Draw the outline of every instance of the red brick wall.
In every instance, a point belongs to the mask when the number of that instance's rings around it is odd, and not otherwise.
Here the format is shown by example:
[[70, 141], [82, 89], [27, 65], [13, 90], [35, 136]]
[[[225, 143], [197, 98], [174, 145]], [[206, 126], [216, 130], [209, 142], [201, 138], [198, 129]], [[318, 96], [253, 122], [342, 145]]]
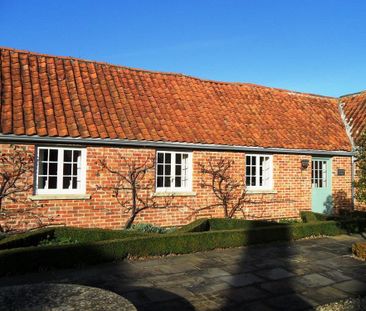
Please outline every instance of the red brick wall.
[[[359, 202], [355, 196], [354, 204], [355, 206], [355, 210], [362, 211], [366, 211], [366, 203], [362, 202]], [[359, 170], [357, 164], [357, 160], [354, 165], [354, 170], [355, 180], [359, 180], [358, 179]], [[357, 193], [357, 189], [355, 189], [355, 193]]]
[[[44, 223], [61, 224], [84, 227], [121, 228], [128, 217], [121, 209], [109, 190], [96, 190], [97, 185], [110, 186], [116, 182], [116, 178], [105, 171], [100, 172], [99, 160], [106, 159], [120, 168], [125, 167], [119, 156], [121, 153], [127, 161], [132, 160], [142, 162], [155, 156], [155, 149], [96, 147], [88, 147], [87, 148], [87, 186], [86, 193], [91, 195], [91, 199], [83, 200], [50, 200], [35, 201], [39, 206], [35, 210]], [[247, 201], [244, 214], [239, 212], [236, 217], [275, 219], [298, 217], [300, 210], [311, 210], [311, 164], [305, 171], [301, 167], [301, 159], [307, 159], [311, 162], [311, 156], [305, 155], [275, 154], [273, 158], [273, 167], [274, 189], [273, 193], [259, 194], [247, 194]], [[144, 210], [137, 218], [135, 222], [146, 222], [164, 226], [182, 225], [200, 217], [223, 217], [223, 211], [219, 208], [195, 212], [195, 210], [216, 202], [210, 189], [201, 187], [202, 176], [199, 165], [201, 163], [207, 163], [210, 158], [226, 157], [234, 161], [232, 172], [234, 177], [239, 180], [244, 179], [245, 169], [245, 154], [240, 152], [225, 152], [193, 151], [193, 196], [175, 196], [167, 209]], [[334, 195], [343, 191], [346, 195], [345, 200], [350, 200], [351, 190], [350, 174], [351, 170], [351, 157], [333, 157], [333, 189]], [[35, 219], [24, 216], [10, 220], [9, 226], [28, 227], [35, 225]], [[25, 207], [23, 203], [13, 203], [8, 200], [4, 203], [7, 208], [13, 209]], [[336, 176], [335, 171], [338, 167], [346, 169], [346, 176]], [[9, 150], [9, 145], [2, 144], [0, 148], [2, 152]], [[28, 144], [27, 149], [34, 151], [34, 146]], [[162, 203], [167, 199], [160, 197], [156, 199]], [[154, 178], [153, 171], [149, 177]]]
[[[332, 187], [334, 208], [337, 210], [340, 209], [348, 209], [352, 207], [352, 157], [333, 157], [332, 162], [333, 169], [332, 172]], [[345, 176], [337, 176], [338, 169], [345, 169]]]

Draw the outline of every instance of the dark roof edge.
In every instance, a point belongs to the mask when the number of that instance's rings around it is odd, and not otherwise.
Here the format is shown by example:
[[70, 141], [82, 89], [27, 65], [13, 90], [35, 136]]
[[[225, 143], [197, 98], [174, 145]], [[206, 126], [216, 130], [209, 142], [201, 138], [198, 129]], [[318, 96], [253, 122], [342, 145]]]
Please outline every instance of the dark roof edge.
[[326, 150], [300, 149], [277, 148], [255, 147], [246, 146], [228, 145], [206, 144], [194, 143], [172, 142], [135, 140], [113, 139], [85, 138], [59, 137], [48, 137], [20, 135], [7, 134], [0, 134], [0, 142], [11, 143], [34, 143], [57, 144], [74, 144], [89, 145], [118, 146], [152, 148], [190, 149], [195, 150], [229, 151], [255, 152], [260, 153], [271, 153], [315, 155], [352, 156], [355, 154], [350, 151], [336, 150], [332, 151]]
[[366, 92], [366, 90], [362, 90], [362, 91], [351, 93], [339, 96], [339, 98], [350, 97], [354, 96], [359, 95]]

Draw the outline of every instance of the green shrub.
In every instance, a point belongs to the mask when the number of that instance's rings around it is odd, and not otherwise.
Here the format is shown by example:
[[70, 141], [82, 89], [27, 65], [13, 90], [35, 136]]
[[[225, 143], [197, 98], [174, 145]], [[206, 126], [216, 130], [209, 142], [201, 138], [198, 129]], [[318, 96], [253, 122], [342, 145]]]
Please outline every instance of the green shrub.
[[177, 227], [171, 227], [166, 229], [166, 233], [170, 233], [168, 234], [173, 233], [177, 233], [179, 228]]
[[140, 223], [136, 224], [133, 224], [131, 228], [129, 230], [131, 231], [149, 233], [157, 233], [162, 234], [167, 232], [167, 229], [161, 227], [155, 226], [151, 224], [147, 223]]
[[359, 218], [366, 218], [366, 211], [352, 211], [351, 214], [352, 217]]
[[54, 234], [54, 228], [44, 228], [42, 229], [38, 229], [23, 233], [13, 234], [0, 240], [0, 250], [5, 249], [21, 247], [32, 246], [38, 245], [40, 241], [47, 239], [53, 238]]
[[0, 250], [5, 249], [42, 245], [53, 244], [80, 243], [92, 242], [104, 240], [117, 239], [122, 239], [127, 237], [142, 236], [149, 234], [137, 231], [119, 230], [110, 230], [94, 228], [91, 229], [87, 228], [61, 227], [49, 227], [47, 228], [33, 230], [29, 232], [12, 235], [0, 240]]
[[72, 240], [75, 240], [81, 243], [93, 242], [98, 241], [116, 239], [122, 239], [127, 237], [138, 236], [143, 236], [148, 234], [146, 233], [129, 230], [113, 230], [94, 228], [86, 228], [64, 227], [56, 227], [54, 233], [54, 237], [57, 239], [68, 238]]
[[202, 218], [204, 219], [198, 219], [176, 230], [175, 233], [179, 233], [198, 232], [202, 232], [210, 230], [210, 226], [209, 221], [207, 218]]
[[332, 219], [333, 218], [324, 214], [318, 213], [317, 213], [310, 211], [301, 211], [300, 214], [300, 216], [303, 222], [307, 223], [310, 222], [324, 221]]
[[361, 233], [366, 232], [366, 219], [364, 218], [349, 218], [343, 219], [341, 218], [337, 220], [337, 223], [339, 227], [347, 231], [347, 233]]
[[[329, 235], [335, 235], [348, 232], [345, 228], [335, 221], [292, 224], [279, 224], [275, 226], [259, 227], [247, 229], [212, 231], [141, 236], [114, 240], [107, 240], [91, 243], [82, 243], [66, 245], [55, 245], [12, 249], [0, 251], [0, 275], [30, 271], [34, 271], [40, 268], [63, 268], [78, 265], [93, 264], [122, 259], [128, 256], [139, 257], [187, 253], [210, 250], [217, 248], [224, 248], [276, 241], [294, 240], [310, 236]], [[348, 228], [360, 230], [356, 224], [348, 224]]]
[[78, 241], [68, 237], [60, 237], [58, 238], [46, 239], [39, 242], [38, 246], [51, 245], [57, 245], [74, 244], [80, 242]]
[[302, 220], [291, 218], [283, 218], [285, 219], [280, 219], [279, 218], [278, 223], [283, 224], [292, 224], [301, 223], [302, 221]]
[[255, 220], [232, 219], [223, 218], [211, 218], [213, 219], [209, 219], [209, 222], [210, 230], [224, 230], [245, 229], [249, 229], [253, 228], [262, 227], [274, 226], [279, 225], [278, 223], [269, 221]]

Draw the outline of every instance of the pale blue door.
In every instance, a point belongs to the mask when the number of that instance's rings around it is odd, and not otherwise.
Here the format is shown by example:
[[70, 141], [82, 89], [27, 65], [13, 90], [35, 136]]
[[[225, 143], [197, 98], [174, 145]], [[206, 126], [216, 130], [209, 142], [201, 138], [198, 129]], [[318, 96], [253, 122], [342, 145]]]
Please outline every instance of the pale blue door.
[[317, 157], [313, 157], [312, 160], [312, 211], [315, 212], [328, 214], [332, 213], [333, 204], [332, 199], [332, 195], [331, 166], [332, 168], [331, 158]]

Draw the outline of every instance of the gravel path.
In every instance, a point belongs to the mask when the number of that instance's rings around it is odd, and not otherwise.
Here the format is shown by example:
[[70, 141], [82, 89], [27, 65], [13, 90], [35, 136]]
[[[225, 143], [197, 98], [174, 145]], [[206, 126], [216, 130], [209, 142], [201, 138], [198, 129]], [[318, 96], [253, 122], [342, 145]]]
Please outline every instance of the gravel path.
[[136, 311], [136, 308], [126, 299], [116, 294], [106, 290], [85, 286], [69, 284], [39, 283], [41, 284], [9, 286], [1, 288], [0, 295], [0, 311], [20, 310], [25, 311], [77, 311], [81, 310], [100, 311]]

